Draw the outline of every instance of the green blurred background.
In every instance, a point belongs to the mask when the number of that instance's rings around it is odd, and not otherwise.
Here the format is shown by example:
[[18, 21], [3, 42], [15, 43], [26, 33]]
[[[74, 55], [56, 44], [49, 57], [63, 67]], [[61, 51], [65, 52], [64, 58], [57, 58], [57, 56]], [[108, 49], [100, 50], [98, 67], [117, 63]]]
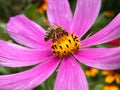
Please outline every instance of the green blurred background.
[[[6, 32], [5, 25], [8, 21], [11, 16], [15, 16], [15, 15], [23, 13], [28, 17], [37, 23], [41, 25], [45, 28], [46, 28], [45, 25], [49, 24], [46, 17], [46, 6], [47, 0], [0, 0], [0, 39], [7, 40], [5, 41], [10, 41], [14, 42], [9, 36]], [[102, 0], [102, 5], [100, 13], [96, 21], [87, 34], [86, 34], [84, 38], [90, 34], [92, 33], [92, 34], [97, 32], [111, 21], [120, 11], [120, 0]], [[87, 75], [88, 80], [90, 88], [90, 90], [103, 90], [103, 88], [107, 83], [105, 81], [105, 76], [102, 75], [102, 71], [100, 70], [98, 70], [98, 72], [95, 76]], [[34, 89], [35, 90], [52, 90], [53, 88], [56, 75], [56, 71], [51, 77], [42, 84]], [[28, 69], [32, 67], [14, 68], [4, 67], [0, 66], [0, 73], [1, 75], [13, 73], [19, 72]], [[76, 4], [76, 0], [69, 0], [71, 7], [72, 11], [74, 12]], [[110, 84], [110, 85], [115, 84], [119, 89], [109, 89], [110, 90], [120, 90], [120, 84], [119, 86], [118, 82], [117, 85], [115, 82], [111, 83]], [[88, 70], [92, 69], [86, 66], [82, 65], [85, 71]], [[99, 47], [103, 47], [107, 45], [101, 45], [103, 46], [97, 46]], [[105, 90], [109, 90], [107, 89], [105, 89]], [[90, 72], [93, 73], [95, 72]]]

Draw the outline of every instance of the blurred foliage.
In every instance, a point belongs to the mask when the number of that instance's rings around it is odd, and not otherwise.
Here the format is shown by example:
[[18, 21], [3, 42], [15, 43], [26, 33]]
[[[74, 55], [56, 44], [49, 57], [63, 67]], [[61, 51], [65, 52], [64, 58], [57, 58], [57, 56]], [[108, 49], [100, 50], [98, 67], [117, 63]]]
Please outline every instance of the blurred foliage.
[[115, 14], [118, 14], [120, 11], [120, 0], [102, 0], [102, 6], [101, 10], [102, 12], [111, 10], [115, 12]]
[[0, 20], [2, 20], [6, 22], [9, 18], [11, 16], [13, 16], [17, 14], [22, 13], [22, 11], [27, 5], [29, 1], [27, 0], [0, 0], [0, 13], [1, 11], [0, 16]]
[[[0, 0], [0, 39], [3, 39], [9, 41], [13, 41], [9, 36], [6, 31], [5, 26], [5, 25], [8, 21], [11, 16], [14, 16], [18, 14], [23, 13], [28, 17], [37, 23], [45, 27], [50, 23], [48, 22], [45, 10], [44, 11], [43, 13], [38, 12], [37, 10], [40, 5], [45, 5], [42, 2], [42, 0]], [[97, 32], [109, 23], [120, 11], [120, 0], [102, 0], [102, 5], [100, 13], [94, 24], [91, 28], [86, 34], [83, 38], [87, 38], [86, 37]], [[99, 71], [99, 73], [94, 77], [87, 76], [88, 82], [89, 82], [90, 90], [102, 90], [103, 86], [106, 85], [105, 80], [104, 82], [105, 77], [101, 74], [101, 71]], [[54, 74], [42, 84], [39, 86], [34, 89], [36, 90], [52, 90], [54, 85], [56, 74], [58, 72], [54, 72]], [[32, 67], [17, 68], [13, 68], [3, 67], [1, 65], [0, 70], [0, 74], [2, 75], [7, 74], [14, 73], [26, 70]], [[69, 0], [71, 7], [73, 13], [74, 13], [76, 5], [76, 0]], [[85, 71], [88, 67], [82, 64], [81, 65]], [[97, 47], [105, 47], [105, 45], [100, 45]]]

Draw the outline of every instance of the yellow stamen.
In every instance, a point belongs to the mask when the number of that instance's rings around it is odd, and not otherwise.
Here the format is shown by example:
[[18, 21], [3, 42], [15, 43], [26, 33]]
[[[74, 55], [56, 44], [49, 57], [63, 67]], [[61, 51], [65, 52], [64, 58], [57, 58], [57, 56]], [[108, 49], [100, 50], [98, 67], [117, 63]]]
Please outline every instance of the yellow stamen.
[[52, 48], [52, 52], [53, 52], [55, 56], [57, 56], [61, 57], [61, 58], [65, 56], [74, 54], [80, 47], [80, 42], [79, 38], [75, 35], [73, 34], [69, 34], [71, 35], [64, 35], [56, 40], [56, 41], [52, 43], [51, 48]]

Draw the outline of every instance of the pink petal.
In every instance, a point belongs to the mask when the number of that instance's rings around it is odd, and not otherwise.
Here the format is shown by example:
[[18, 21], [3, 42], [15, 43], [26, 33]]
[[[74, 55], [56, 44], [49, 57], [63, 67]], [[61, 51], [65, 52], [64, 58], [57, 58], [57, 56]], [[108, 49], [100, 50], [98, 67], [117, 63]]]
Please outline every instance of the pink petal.
[[80, 43], [84, 46], [86, 46], [95, 45], [104, 43], [108, 42], [112, 40], [120, 37], [120, 14], [118, 14], [113, 20], [113, 21], [100, 31], [88, 38], [87, 38]]
[[77, 4], [74, 16], [73, 21], [71, 28], [72, 32], [76, 33], [80, 38], [88, 31], [95, 21], [95, 20], [97, 17], [99, 13], [100, 9], [101, 0], [77, 0]]
[[45, 30], [34, 22], [30, 20], [25, 16], [22, 14], [23, 15], [18, 15], [14, 17], [11, 17], [9, 21], [6, 26], [8, 32], [11, 37], [19, 43], [25, 45], [29, 47], [35, 48], [39, 48], [47, 46], [49, 46], [49, 43], [46, 43], [44, 40], [44, 38]]
[[57, 78], [55, 84], [54, 90], [88, 90], [88, 84], [86, 78], [82, 69], [77, 61], [72, 57], [67, 57], [66, 59], [65, 57], [61, 64], [58, 72]]
[[48, 8], [47, 13], [49, 21], [52, 25], [58, 25], [64, 27], [64, 29], [69, 30], [70, 25], [72, 20], [72, 15], [68, 1], [69, 0], [48, 0]]
[[12, 67], [16, 67], [27, 66], [36, 64], [42, 62], [42, 61], [47, 59], [53, 55], [54, 54], [52, 54], [50, 49], [46, 49], [42, 50], [41, 48], [41, 50], [35, 49], [31, 49], [20, 46], [9, 42], [7, 42], [0, 40], [0, 65]]
[[89, 66], [101, 69], [109, 69], [107, 70], [115, 69], [119, 69], [120, 67], [120, 47], [116, 47], [118, 48], [88, 48], [79, 50], [75, 55], [76, 58], [81, 62]]
[[49, 60], [29, 70], [19, 73], [7, 75], [4, 75], [0, 76], [0, 90], [9, 90], [7, 89], [12, 90], [29, 90], [34, 88], [43, 82], [54, 72], [58, 65], [60, 61], [59, 59], [58, 61], [58, 58], [53, 57], [55, 58], [51, 58], [51, 60]]

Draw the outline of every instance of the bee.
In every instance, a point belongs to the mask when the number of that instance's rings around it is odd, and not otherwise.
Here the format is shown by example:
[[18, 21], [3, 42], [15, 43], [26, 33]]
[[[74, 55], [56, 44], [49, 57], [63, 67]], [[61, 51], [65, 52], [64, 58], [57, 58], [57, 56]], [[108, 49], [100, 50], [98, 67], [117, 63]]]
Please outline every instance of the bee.
[[45, 36], [44, 35], [44, 40], [47, 41], [51, 39], [52, 39], [53, 42], [57, 41], [56, 40], [64, 35], [68, 35], [68, 31], [67, 33], [62, 27], [58, 26], [50, 26], [47, 30]]

